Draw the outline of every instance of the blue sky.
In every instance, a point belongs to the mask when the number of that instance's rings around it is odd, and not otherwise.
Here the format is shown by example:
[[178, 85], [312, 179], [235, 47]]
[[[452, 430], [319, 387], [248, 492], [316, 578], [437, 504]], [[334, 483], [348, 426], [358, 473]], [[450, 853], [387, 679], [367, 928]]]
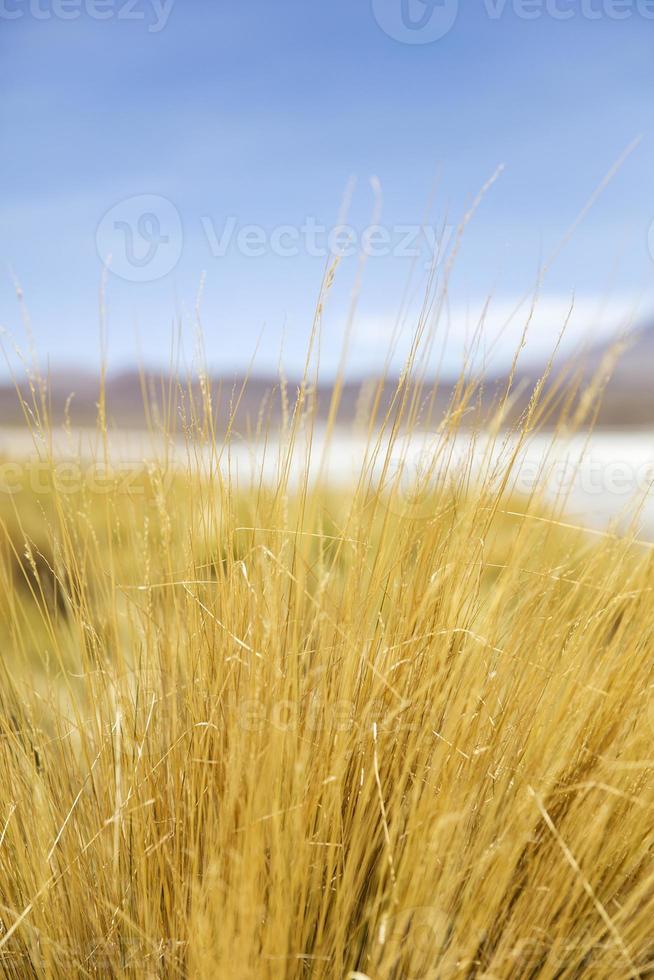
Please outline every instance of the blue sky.
[[[450, 339], [446, 363], [455, 365], [467, 332], [490, 294], [489, 340], [536, 279], [539, 263], [551, 253], [619, 155], [639, 135], [638, 145], [561, 252], [543, 282], [530, 348], [535, 358], [549, 349], [574, 294], [577, 300], [570, 338], [611, 331], [636, 309], [644, 319], [654, 308], [654, 264], [647, 242], [654, 216], [652, 98], [654, 75], [654, 4], [649, 0], [525, 0], [443, 1], [457, 17], [445, 36], [432, 40], [402, 26], [401, 4], [431, 28], [444, 11], [417, 0], [175, 0], [29, 0], [0, 0], [0, 110], [2, 203], [0, 234], [0, 325], [23, 346], [24, 334], [11, 276], [19, 279], [30, 313], [36, 348], [55, 365], [93, 366], [99, 355], [98, 292], [108, 251], [113, 259], [106, 286], [109, 363], [117, 368], [141, 361], [166, 364], [175, 323], [181, 322], [186, 354], [193, 354], [196, 299], [202, 281], [201, 318], [208, 361], [219, 371], [246, 366], [258, 343], [257, 368], [275, 367], [281, 353], [290, 372], [301, 364], [325, 261], [327, 232], [338, 224], [344, 195], [352, 196], [347, 218], [359, 246], [377, 205], [381, 205], [381, 237], [364, 270], [352, 347], [352, 370], [365, 371], [378, 367], [401, 303], [412, 262], [406, 243], [410, 227], [421, 251], [411, 282], [409, 312], [417, 305], [434, 241], [448, 248], [456, 225], [481, 187], [501, 163], [505, 168], [468, 227], [452, 273], [448, 297]], [[357, 266], [356, 254], [343, 257], [325, 313], [323, 358], [326, 371], [336, 364]], [[306, 221], [324, 229], [325, 244], [307, 247]], [[498, 351], [505, 357], [525, 318], [518, 314]]]

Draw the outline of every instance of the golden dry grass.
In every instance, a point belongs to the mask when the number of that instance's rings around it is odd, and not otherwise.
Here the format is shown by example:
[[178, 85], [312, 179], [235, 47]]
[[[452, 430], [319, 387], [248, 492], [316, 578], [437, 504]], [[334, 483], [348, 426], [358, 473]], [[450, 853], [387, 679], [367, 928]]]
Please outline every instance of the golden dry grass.
[[[448, 452], [477, 389], [463, 381], [440, 431], [440, 456], [422, 487], [409, 494], [389, 460], [401, 426], [416, 426], [421, 410], [405, 379], [419, 374], [414, 357], [398, 389], [397, 413], [371, 432], [358, 482], [340, 492], [290, 466], [292, 448], [312, 433], [311, 386], [303, 387], [289, 412], [277, 479], [237, 488], [229, 479], [228, 452], [214, 434], [209, 398], [186, 412], [187, 462], [173, 467], [157, 461], [135, 479], [63, 485], [56, 458], [36, 491], [27, 468], [20, 491], [3, 497], [0, 513], [0, 603], [2, 655], [0, 722], [0, 969], [6, 977], [374, 978], [640, 977], [654, 973], [653, 744], [654, 567], [651, 551], [613, 535], [592, 537], [561, 525], [560, 512], [541, 498], [510, 499], [512, 457], [475, 473], [447, 465]], [[540, 384], [520, 426], [526, 439], [551, 400]], [[36, 384], [32, 426], [47, 434], [47, 403]], [[494, 439], [508, 399], [486, 425]], [[100, 400], [99, 459], [106, 427]]]

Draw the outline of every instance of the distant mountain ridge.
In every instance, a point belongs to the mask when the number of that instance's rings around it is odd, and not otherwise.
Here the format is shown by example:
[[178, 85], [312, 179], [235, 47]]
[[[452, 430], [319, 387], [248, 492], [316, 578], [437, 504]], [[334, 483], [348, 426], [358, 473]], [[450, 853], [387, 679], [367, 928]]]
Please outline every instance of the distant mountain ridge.
[[[106, 380], [106, 413], [109, 424], [119, 428], [143, 428], [153, 421], [160, 422], [172, 403], [176, 408], [179, 423], [183, 423], [183, 415], [190, 412], [190, 400], [199, 408], [204, 394], [199, 380], [180, 380], [180, 389], [174, 394], [175, 382], [164, 373], [127, 371], [109, 375]], [[292, 410], [301, 381], [291, 378], [286, 381], [286, 409], [279, 377], [273, 376], [233, 374], [208, 378], [214, 417], [219, 428], [225, 428], [232, 417], [235, 431], [245, 434], [261, 428], [274, 428], [281, 423], [285, 410]], [[91, 374], [68, 378], [64, 371], [48, 379], [48, 405], [52, 424], [59, 425], [68, 417], [74, 426], [91, 426], [97, 421], [100, 386], [99, 378]], [[371, 401], [379, 379], [372, 377], [345, 382], [341, 391], [338, 422], [351, 422], [363, 408], [365, 401]], [[16, 387], [7, 384], [0, 386], [0, 425], [17, 425], [25, 421]], [[311, 394], [316, 400], [317, 420], [326, 420], [333, 391], [333, 381], [320, 382]], [[382, 386], [379, 402], [379, 414], [388, 410], [398, 383], [398, 377], [389, 377]], [[436, 405], [444, 411], [452, 392], [452, 384], [445, 382], [438, 390]], [[28, 383], [20, 383], [20, 394], [30, 402]]]
[[[654, 424], [654, 324], [635, 330], [625, 338], [625, 347], [613, 369], [602, 402], [597, 424], [609, 427], [643, 426]], [[583, 362], [586, 373], [590, 376], [598, 367], [612, 345], [604, 343], [593, 348]]]
[[[654, 326], [633, 332], [613, 372], [602, 401], [597, 424], [605, 427], [654, 426]], [[225, 375], [209, 378], [214, 415], [219, 428], [224, 428], [234, 412], [234, 430], [243, 434], [253, 432], [261, 425], [274, 428], [281, 422], [284, 409], [279, 377], [254, 375], [245, 380], [244, 375]], [[140, 428], [157, 419], [170, 403], [171, 378], [162, 373], [128, 370], [108, 375], [106, 385], [107, 417], [110, 425], [120, 428]], [[68, 415], [74, 426], [93, 426], [97, 420], [100, 385], [98, 376], [91, 372], [57, 370], [48, 377], [49, 410], [52, 423], [59, 426]], [[366, 407], [379, 380], [372, 376], [346, 381], [342, 389], [338, 419], [343, 424], [351, 423], [358, 413], [367, 418]], [[14, 384], [0, 384], [0, 425], [21, 425], [25, 419]], [[444, 413], [454, 389], [454, 379], [439, 380], [434, 398], [432, 421]], [[601, 344], [589, 350], [580, 363], [587, 379], [598, 369], [610, 345]], [[318, 420], [326, 420], [333, 389], [333, 381], [321, 381], [315, 392]], [[517, 413], [526, 403], [530, 387], [540, 374], [537, 368], [519, 373], [515, 384], [523, 389], [514, 408]], [[392, 376], [385, 380], [381, 389], [377, 417], [381, 419], [391, 404], [398, 379]], [[483, 402], [489, 406], [494, 394], [506, 384], [506, 378], [500, 375], [485, 381]], [[198, 380], [189, 385], [182, 379], [181, 385], [186, 391], [184, 403], [191, 397], [197, 404], [202, 396]], [[299, 383], [298, 378], [287, 381], [288, 398], [292, 408]], [[19, 385], [23, 397], [29, 396], [29, 385], [24, 380]], [[430, 382], [425, 382], [423, 397], [431, 395]], [[184, 409], [178, 409], [179, 422]], [[568, 366], [576, 367], [573, 358]]]

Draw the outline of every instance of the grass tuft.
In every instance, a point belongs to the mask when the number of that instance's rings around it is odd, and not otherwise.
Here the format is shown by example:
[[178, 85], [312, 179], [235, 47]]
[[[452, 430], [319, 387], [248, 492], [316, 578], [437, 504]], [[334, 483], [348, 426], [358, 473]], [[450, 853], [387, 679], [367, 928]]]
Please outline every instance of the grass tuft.
[[[540, 381], [510, 440], [502, 429], [512, 392], [500, 393], [493, 412], [475, 416], [475, 438], [489, 447], [477, 464], [453, 454], [458, 435], [478, 400], [481, 382], [464, 375], [446, 414], [430, 419], [433, 391], [414, 351], [384, 417], [369, 391], [366, 444], [350, 485], [335, 488], [320, 465], [320, 451], [339, 436], [316, 428], [310, 372], [289, 399], [284, 431], [266, 434], [273, 472], [236, 473], [234, 432], [220, 439], [208, 386], [200, 403], [172, 384], [147, 463], [128, 473], [110, 459], [108, 421], [101, 415], [96, 454], [76, 456], [76, 478], [62, 479], [62, 457], [49, 449], [46, 387], [35, 383], [30, 416], [41, 460], [0, 503], [0, 782], [0, 972], [7, 977], [377, 978], [647, 976], [654, 970], [653, 769], [654, 567], [651, 550], [611, 533], [591, 536], [567, 523], [562, 502], [511, 492], [517, 454], [557, 401], [559, 432], [579, 410], [555, 383]], [[406, 435], [427, 427], [439, 433], [413, 480], [396, 460]]]

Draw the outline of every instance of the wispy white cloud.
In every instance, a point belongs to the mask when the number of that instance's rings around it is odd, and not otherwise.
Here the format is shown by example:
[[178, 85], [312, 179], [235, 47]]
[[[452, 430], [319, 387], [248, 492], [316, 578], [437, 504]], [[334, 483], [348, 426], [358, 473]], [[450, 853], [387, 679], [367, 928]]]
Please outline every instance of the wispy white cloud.
[[[467, 304], [454, 304], [448, 309], [444, 309], [436, 328], [435, 357], [443, 351], [443, 367], [456, 370], [479, 329], [478, 358], [486, 359], [490, 367], [501, 368], [513, 354], [527, 325], [524, 358], [535, 360], [547, 357], [553, 350], [562, 329], [567, 323], [562, 348], [570, 350], [582, 344], [600, 343], [621, 331], [640, 325], [654, 307], [651, 299], [633, 295], [614, 296], [609, 299], [596, 295], [578, 295], [546, 294], [539, 297], [532, 312], [530, 299], [524, 301], [518, 296], [503, 296], [491, 301], [486, 308], [486, 300], [473, 301]], [[386, 315], [367, 312], [358, 317], [354, 330], [353, 359], [359, 369], [367, 364], [374, 367], [396, 331], [396, 318]], [[396, 361], [400, 360], [406, 352], [416, 322], [407, 317], [400, 333]]]

